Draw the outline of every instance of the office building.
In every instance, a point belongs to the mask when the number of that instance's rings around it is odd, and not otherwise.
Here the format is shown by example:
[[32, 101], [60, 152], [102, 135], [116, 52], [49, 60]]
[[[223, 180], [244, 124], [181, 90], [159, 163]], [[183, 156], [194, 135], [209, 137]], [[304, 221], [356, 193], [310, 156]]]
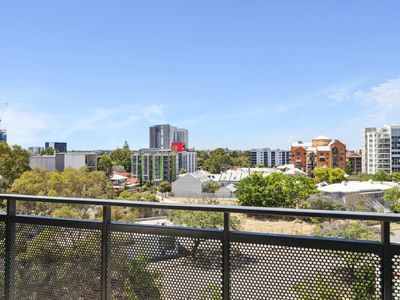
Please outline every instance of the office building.
[[30, 167], [33, 169], [37, 168], [46, 170], [51, 171], [58, 171], [62, 172], [65, 169], [69, 167], [78, 169], [82, 167], [86, 167], [90, 171], [97, 171], [97, 154], [93, 152], [69, 152], [67, 153], [55, 153], [52, 155], [42, 155], [44, 156], [35, 155], [30, 157]]
[[291, 162], [294, 166], [310, 175], [312, 175], [315, 169], [326, 167], [335, 168], [339, 168], [345, 170], [346, 162], [346, 145], [338, 140], [332, 140], [325, 136], [319, 136], [311, 140], [311, 143], [304, 143], [301, 141], [292, 144], [291, 149]]
[[67, 151], [67, 143], [63, 142], [46, 142], [45, 145], [45, 149], [52, 148], [58, 153], [66, 153]]
[[7, 143], [7, 134], [6, 130], [1, 130], [0, 128], [0, 142], [4, 142]]
[[290, 151], [288, 150], [279, 150], [281, 149], [272, 150], [269, 148], [263, 148], [259, 149], [254, 149], [250, 150], [251, 163], [251, 167], [255, 167], [257, 165], [262, 165], [266, 167], [271, 167], [282, 166], [290, 163]]
[[43, 147], [36, 146], [34, 147], [30, 147], [28, 148], [28, 152], [33, 155], [40, 155], [42, 153], [43, 149]]
[[390, 125], [386, 125], [381, 128], [365, 128], [363, 131], [363, 145], [362, 168], [363, 173], [372, 174], [381, 171], [389, 173], [396, 172], [400, 172], [400, 123]]
[[171, 149], [172, 143], [176, 142], [185, 144], [186, 148], [188, 148], [188, 130], [186, 129], [180, 128], [167, 124], [163, 125], [154, 125], [149, 128], [149, 147], [153, 149]]

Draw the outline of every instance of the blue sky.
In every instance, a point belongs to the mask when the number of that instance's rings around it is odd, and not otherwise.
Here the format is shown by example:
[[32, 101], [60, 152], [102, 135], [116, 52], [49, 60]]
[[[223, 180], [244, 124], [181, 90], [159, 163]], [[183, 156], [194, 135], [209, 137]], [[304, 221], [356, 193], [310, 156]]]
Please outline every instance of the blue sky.
[[361, 147], [361, 128], [400, 121], [400, 2], [379, 0], [325, 1], [238, 1], [232, 0], [170, 1], [88, 1], [70, 0], [66, 1], [17, 0], [0, 2], [0, 102], [8, 102], [9, 106], [3, 117], [2, 127], [8, 130], [9, 142], [28, 146], [43, 145], [45, 141], [67, 141], [72, 149], [111, 149], [122, 145], [125, 139], [133, 149], [148, 146], [148, 126], [157, 123], [170, 123], [190, 130], [190, 145], [200, 149], [220, 147], [247, 149], [254, 147], [272, 147], [289, 148], [292, 141], [305, 140], [321, 134], [342, 140], [351, 148]]

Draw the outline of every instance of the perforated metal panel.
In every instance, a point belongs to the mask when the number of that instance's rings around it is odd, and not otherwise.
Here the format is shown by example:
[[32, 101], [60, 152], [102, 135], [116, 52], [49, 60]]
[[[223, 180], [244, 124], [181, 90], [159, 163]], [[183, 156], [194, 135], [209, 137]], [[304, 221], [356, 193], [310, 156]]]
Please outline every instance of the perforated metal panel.
[[0, 222], [0, 299], [4, 299], [5, 291], [4, 292], [5, 274], [5, 224], [4, 222]]
[[110, 239], [111, 258], [109, 262], [109, 271], [112, 299], [132, 299], [151, 300], [166, 299], [170, 300], [177, 299], [218, 299], [222, 292], [222, 242], [218, 240], [202, 240], [193, 238], [146, 234], [119, 232], [112, 232]]
[[380, 279], [380, 257], [370, 253], [361, 253], [280, 246], [240, 243], [231, 243], [231, 260], [230, 264], [231, 280], [231, 299], [340, 299], [380, 299], [382, 289]]
[[101, 295], [101, 232], [97, 230], [38, 225], [24, 224], [16, 224], [15, 262], [13, 266], [15, 273], [15, 299], [22, 299], [91, 299], [99, 299]]
[[393, 299], [396, 300], [400, 300], [400, 255], [394, 255], [392, 259], [393, 273]]

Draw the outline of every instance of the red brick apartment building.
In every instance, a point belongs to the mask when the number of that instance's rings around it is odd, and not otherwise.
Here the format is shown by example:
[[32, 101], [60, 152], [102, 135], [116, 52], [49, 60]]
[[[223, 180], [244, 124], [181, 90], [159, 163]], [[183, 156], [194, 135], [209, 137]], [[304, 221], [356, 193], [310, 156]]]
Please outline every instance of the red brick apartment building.
[[346, 145], [338, 140], [332, 140], [325, 136], [320, 136], [313, 138], [311, 143], [304, 143], [300, 141], [297, 143], [293, 143], [291, 147], [291, 162], [297, 168], [302, 170], [310, 175], [313, 174], [314, 169], [326, 167], [345, 169], [346, 163]]

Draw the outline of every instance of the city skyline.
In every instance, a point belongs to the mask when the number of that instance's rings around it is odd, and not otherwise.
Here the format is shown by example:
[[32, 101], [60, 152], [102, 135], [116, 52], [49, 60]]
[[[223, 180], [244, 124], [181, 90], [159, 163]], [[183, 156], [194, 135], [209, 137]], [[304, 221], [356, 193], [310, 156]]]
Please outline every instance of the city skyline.
[[251, 5], [226, 1], [217, 2], [205, 1], [200, 4], [179, 1], [159, 2], [155, 5], [122, 1], [114, 5], [89, 1], [50, 2], [18, 1], [0, 4], [0, 103], [8, 102], [9, 106], [2, 119], [2, 128], [7, 129], [9, 143], [24, 146], [40, 146], [49, 140], [66, 141], [71, 149], [111, 149], [122, 146], [126, 139], [133, 150], [148, 147], [148, 126], [168, 123], [190, 130], [190, 146], [200, 150], [227, 147], [232, 149], [269, 148], [289, 149], [292, 142], [309, 140], [319, 134], [342, 140], [349, 149], [362, 149], [362, 130], [366, 127], [378, 127], [400, 121], [400, 62], [398, 58], [400, 47], [397, 30], [400, 26], [400, 3], [393, 1], [340, 3], [312, 1], [305, 3], [286, 1], [275, 3], [256, 1]]

